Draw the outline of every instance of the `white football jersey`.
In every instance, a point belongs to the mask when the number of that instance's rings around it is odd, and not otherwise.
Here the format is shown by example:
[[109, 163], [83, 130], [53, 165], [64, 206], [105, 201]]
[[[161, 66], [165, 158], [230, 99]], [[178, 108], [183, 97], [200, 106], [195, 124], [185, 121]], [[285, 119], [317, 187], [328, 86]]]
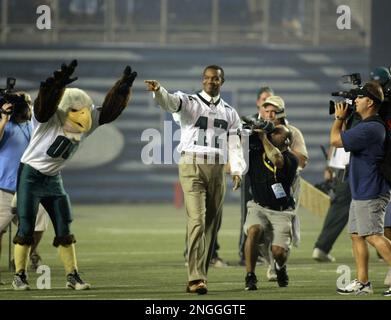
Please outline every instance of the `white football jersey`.
[[[166, 110], [171, 112], [175, 110], [173, 116], [175, 121], [179, 123], [181, 128], [181, 139], [178, 148], [178, 152], [189, 152], [202, 154], [215, 155], [219, 154], [223, 159], [227, 159], [227, 155], [231, 166], [231, 172], [237, 174], [242, 174], [245, 169], [245, 164], [239, 136], [242, 126], [239, 116], [236, 110], [219, 97], [211, 104], [207, 99], [208, 95], [204, 92], [189, 95], [180, 91], [173, 94], [168, 94], [170, 99], [157, 99], [161, 106]], [[172, 103], [179, 100], [179, 106], [174, 107], [165, 105], [164, 101]], [[162, 87], [160, 91], [166, 92]]]
[[68, 138], [62, 127], [61, 121], [57, 112], [45, 123], [38, 122], [34, 115], [32, 117], [32, 137], [29, 144], [22, 157], [21, 162], [29, 165], [40, 172], [46, 175], [51, 176], [58, 174], [60, 170], [64, 167], [67, 160], [71, 159], [75, 152], [77, 151], [79, 144], [99, 126], [99, 108], [93, 106], [91, 111], [92, 119], [92, 128], [86, 133], [82, 134], [80, 142], [78, 142]]

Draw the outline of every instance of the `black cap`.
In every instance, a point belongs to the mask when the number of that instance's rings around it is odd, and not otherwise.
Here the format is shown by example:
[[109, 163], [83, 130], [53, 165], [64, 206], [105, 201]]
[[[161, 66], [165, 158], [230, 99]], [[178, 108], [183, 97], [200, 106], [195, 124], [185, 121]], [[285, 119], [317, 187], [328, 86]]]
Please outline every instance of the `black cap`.
[[384, 97], [374, 93], [371, 93], [368, 89], [369, 86], [366, 83], [365, 85], [360, 87], [356, 89], [354, 89], [354, 93], [358, 96], [364, 96], [369, 98], [373, 100], [378, 103], [382, 103], [384, 99]]

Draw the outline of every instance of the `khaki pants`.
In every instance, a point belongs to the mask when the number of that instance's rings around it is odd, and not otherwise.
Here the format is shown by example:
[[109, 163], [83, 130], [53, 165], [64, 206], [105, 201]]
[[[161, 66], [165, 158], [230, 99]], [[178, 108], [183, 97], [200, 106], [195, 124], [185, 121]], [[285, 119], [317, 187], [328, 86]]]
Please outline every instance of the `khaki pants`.
[[188, 262], [188, 281], [199, 280], [207, 280], [207, 273], [214, 243], [216, 239], [218, 226], [222, 216], [222, 207], [226, 188], [225, 183], [224, 164], [211, 164], [203, 163], [197, 158], [190, 159], [191, 155], [182, 155], [179, 164], [179, 177], [183, 190], [187, 216]]
[[[11, 208], [14, 195], [12, 193], [4, 191], [5, 190], [0, 190], [0, 233], [5, 233], [10, 222], [13, 221], [16, 225], [18, 222], [17, 215], [13, 214]], [[40, 204], [35, 224], [35, 228], [34, 231], [46, 231], [48, 227], [49, 219], [48, 215], [42, 206]]]

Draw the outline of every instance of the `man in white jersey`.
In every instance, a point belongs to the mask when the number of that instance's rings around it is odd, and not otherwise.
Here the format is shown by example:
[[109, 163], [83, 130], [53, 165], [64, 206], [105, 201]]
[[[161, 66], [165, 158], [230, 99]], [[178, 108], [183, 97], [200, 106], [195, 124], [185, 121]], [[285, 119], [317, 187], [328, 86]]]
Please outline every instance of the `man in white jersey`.
[[239, 188], [245, 165], [239, 134], [241, 129], [241, 122], [237, 112], [220, 97], [220, 89], [224, 82], [224, 71], [220, 66], [210, 65], [205, 68], [203, 74], [203, 90], [198, 93], [189, 95], [179, 91], [172, 95], [155, 80], [146, 80], [145, 82], [149, 91], [153, 91], [155, 100], [165, 111], [178, 114], [181, 128], [181, 139], [178, 150], [181, 155], [179, 163], [179, 177], [183, 189], [187, 215], [188, 263], [188, 283], [185, 291], [190, 293], [207, 294], [207, 272], [221, 216], [222, 208], [225, 192], [225, 180], [224, 165], [229, 159], [235, 190]]

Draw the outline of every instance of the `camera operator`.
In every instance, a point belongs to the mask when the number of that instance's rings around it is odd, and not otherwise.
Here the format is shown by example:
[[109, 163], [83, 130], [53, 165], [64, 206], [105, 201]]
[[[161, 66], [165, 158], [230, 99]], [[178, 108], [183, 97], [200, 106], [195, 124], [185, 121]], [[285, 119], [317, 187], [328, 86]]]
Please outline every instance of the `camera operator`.
[[[297, 205], [295, 210], [297, 211], [299, 202], [300, 184], [299, 173], [308, 164], [308, 153], [302, 133], [299, 129], [289, 124], [286, 118], [285, 103], [281, 96], [269, 95], [262, 103], [259, 109], [258, 119], [270, 121], [275, 125], [286, 125], [292, 134], [291, 144], [290, 148], [292, 152], [299, 160], [299, 164], [296, 177], [293, 186], [293, 196]], [[266, 275], [269, 281], [275, 281], [277, 278], [275, 271], [273, 267], [273, 263], [270, 251], [261, 250], [260, 254], [265, 258], [267, 264], [269, 264]], [[249, 190], [248, 173], [243, 181], [245, 182], [242, 188], [242, 202], [241, 206], [242, 210], [242, 215], [246, 216], [246, 205], [248, 201], [252, 199], [250, 192], [245, 192], [246, 188]], [[296, 215], [294, 219], [293, 236], [293, 243], [296, 247], [300, 240], [300, 228], [299, 217]], [[245, 234], [241, 238], [244, 249], [245, 238]]]
[[[352, 246], [356, 262], [357, 278], [345, 287], [337, 289], [337, 293], [345, 295], [350, 294], [359, 295], [373, 293], [372, 285], [368, 278], [368, 266], [369, 254], [367, 242], [376, 248], [385, 261], [391, 266], [391, 242], [383, 236], [384, 216], [385, 210], [390, 198], [390, 186], [379, 172], [378, 165], [379, 160], [383, 158], [385, 153], [385, 145], [386, 129], [378, 114], [380, 106], [384, 99], [383, 90], [379, 84], [373, 81], [356, 90], [357, 98], [355, 99], [356, 111], [363, 120], [353, 128], [343, 131], [343, 122], [346, 118], [348, 110], [347, 104], [336, 103], [335, 118], [330, 134], [330, 144], [336, 147], [342, 147], [348, 152], [352, 152], [349, 167], [349, 184], [352, 196], [349, 213], [348, 230], [352, 240]], [[386, 296], [391, 296], [391, 288], [382, 293]]]
[[[333, 189], [334, 193], [327, 213], [323, 225], [322, 229], [315, 243], [313, 252], [312, 253], [312, 258], [319, 262], [334, 262], [337, 260], [330, 253], [334, 244], [348, 222], [350, 204], [352, 199], [348, 180], [348, 168], [350, 156], [343, 148], [336, 148], [331, 146], [329, 152], [329, 164], [324, 171], [331, 171], [334, 179]], [[351, 129], [361, 121], [361, 116], [351, 107], [348, 109], [349, 113], [344, 121], [344, 129]]]
[[270, 241], [278, 285], [282, 287], [288, 286], [289, 279], [287, 272], [286, 263], [292, 242], [292, 221], [295, 214], [295, 202], [291, 193], [298, 166], [298, 158], [289, 150], [292, 140], [292, 133], [285, 125], [277, 125], [269, 137], [262, 129], [253, 129], [259, 133], [250, 136], [249, 170], [248, 172], [253, 196], [253, 200], [248, 202], [248, 211], [244, 228], [247, 237], [245, 245], [246, 276], [245, 281], [245, 290], [257, 290], [257, 278], [254, 272], [260, 244]]
[[[0, 253], [1, 251], [1, 241], [7, 227], [12, 220], [16, 223], [17, 218], [12, 209], [12, 204], [14, 195], [16, 191], [17, 172], [22, 155], [29, 143], [31, 135], [31, 126], [30, 122], [31, 114], [31, 98], [27, 93], [17, 92], [9, 96], [12, 103], [8, 102], [5, 98], [1, 98], [0, 117]], [[47, 229], [48, 219], [46, 214], [41, 207], [37, 218], [34, 236], [34, 243], [30, 255], [30, 261], [32, 269], [38, 268], [40, 258], [36, 250], [44, 231]]]
[[[241, 221], [240, 225], [239, 248], [239, 255], [240, 259], [238, 265], [245, 266], [244, 248], [246, 239], [246, 236], [243, 231], [243, 228], [247, 214], [247, 202], [253, 198], [250, 191], [250, 183], [248, 173], [243, 178], [241, 188]], [[262, 111], [262, 106], [266, 99], [274, 94], [273, 88], [267, 87], [262, 87], [258, 90], [256, 104], [258, 112], [250, 118], [255, 119], [261, 120], [263, 112]], [[274, 280], [277, 278], [274, 274], [270, 277]]]

